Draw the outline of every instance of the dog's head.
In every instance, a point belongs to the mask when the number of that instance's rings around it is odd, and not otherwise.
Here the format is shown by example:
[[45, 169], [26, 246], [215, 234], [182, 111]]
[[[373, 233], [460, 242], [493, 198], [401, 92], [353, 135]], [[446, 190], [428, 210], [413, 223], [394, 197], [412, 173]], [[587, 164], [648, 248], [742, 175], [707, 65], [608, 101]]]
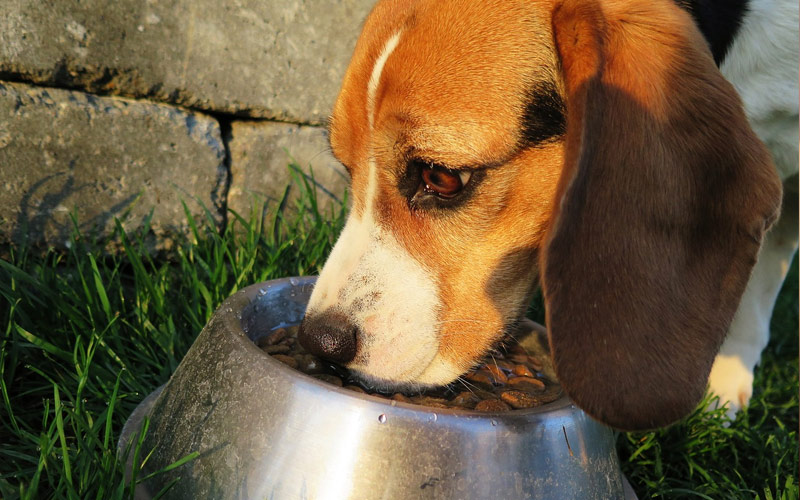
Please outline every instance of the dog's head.
[[372, 10], [359, 39], [329, 124], [332, 151], [351, 173], [353, 202], [349, 219], [317, 282], [299, 335], [309, 350], [341, 363], [368, 382], [392, 388], [448, 384], [475, 364], [523, 314], [539, 277], [544, 292], [550, 341], [558, 376], [569, 395], [590, 414], [618, 428], [646, 428], [667, 424], [688, 412], [702, 395], [712, 359], [724, 336], [759, 249], [761, 238], [779, 207], [780, 187], [764, 148], [748, 127], [735, 91], [723, 80], [690, 17], [668, 1], [563, 1], [383, 0]]

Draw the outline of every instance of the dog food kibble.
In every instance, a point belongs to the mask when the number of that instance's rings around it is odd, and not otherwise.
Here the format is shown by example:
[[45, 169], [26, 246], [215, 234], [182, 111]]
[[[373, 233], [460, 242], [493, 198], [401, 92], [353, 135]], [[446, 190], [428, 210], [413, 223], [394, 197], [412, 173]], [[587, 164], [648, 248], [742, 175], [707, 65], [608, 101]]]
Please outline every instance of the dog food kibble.
[[287, 355], [281, 354], [273, 354], [273, 358], [295, 369], [299, 367], [298, 360], [295, 358]]
[[507, 404], [516, 409], [529, 408], [537, 406], [538, 402], [530, 393], [519, 390], [509, 390], [504, 392], [500, 396], [502, 401], [506, 402]]
[[[533, 377], [534, 375], [528, 367], [524, 365], [514, 365], [512, 371], [513, 374], [518, 376]], [[275, 347], [280, 347], [279, 345]]]
[[401, 393], [395, 393], [391, 398], [392, 400], [407, 403], [411, 403], [411, 402], [406, 396]]
[[266, 353], [271, 355], [280, 354], [285, 354], [290, 351], [290, 347], [287, 345], [267, 345], [262, 348]]
[[481, 401], [476, 404], [474, 409], [478, 411], [489, 412], [502, 412], [507, 411], [511, 409], [511, 407], [502, 401], [497, 399], [487, 399]]
[[544, 391], [546, 386], [542, 381], [532, 376], [518, 376], [508, 381], [509, 386], [522, 390], [535, 393]]
[[489, 361], [476, 367], [448, 387], [426, 391], [422, 394], [410, 395], [401, 393], [385, 394], [371, 390], [349, 377], [346, 370], [306, 353], [296, 338], [298, 327], [279, 328], [255, 342], [264, 352], [280, 362], [322, 381], [355, 392], [369, 394], [399, 402], [415, 404], [436, 408], [470, 409], [483, 412], [503, 412], [519, 409], [533, 408], [557, 399], [561, 394], [558, 384], [546, 378], [542, 373], [542, 365], [539, 359], [528, 354], [522, 346], [514, 345], [492, 353]]

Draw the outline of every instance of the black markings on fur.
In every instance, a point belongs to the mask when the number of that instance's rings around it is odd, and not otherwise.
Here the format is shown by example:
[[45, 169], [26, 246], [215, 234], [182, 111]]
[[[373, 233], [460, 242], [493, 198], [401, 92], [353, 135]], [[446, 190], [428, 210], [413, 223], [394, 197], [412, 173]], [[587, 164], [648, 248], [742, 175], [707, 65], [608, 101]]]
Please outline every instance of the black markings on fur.
[[715, 61], [718, 66], [723, 62], [748, 10], [749, 0], [675, 0], [676, 4], [690, 13], [709, 44]]
[[398, 185], [398, 189], [405, 198], [409, 200], [413, 198], [420, 188], [421, 182], [421, 170], [426, 167], [426, 162], [415, 160], [409, 160], [405, 173], [401, 176]]
[[521, 139], [524, 147], [534, 146], [563, 136], [566, 131], [565, 105], [553, 82], [549, 81], [541, 81], [532, 87], [528, 93], [522, 121]]

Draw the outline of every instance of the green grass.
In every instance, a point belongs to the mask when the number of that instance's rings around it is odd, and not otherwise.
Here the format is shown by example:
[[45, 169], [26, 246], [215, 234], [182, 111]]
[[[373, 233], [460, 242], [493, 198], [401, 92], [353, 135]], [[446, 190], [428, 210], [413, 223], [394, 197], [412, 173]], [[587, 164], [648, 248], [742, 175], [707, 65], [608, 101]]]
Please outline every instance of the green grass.
[[[24, 248], [13, 249], [0, 264], [0, 498], [132, 498], [132, 481], [126, 481], [115, 448], [123, 423], [140, 400], [167, 379], [219, 303], [241, 287], [271, 278], [317, 273], [342, 226], [345, 214], [341, 206], [321, 215], [311, 184], [296, 176], [293, 189], [300, 189], [297, 216], [281, 217], [274, 209], [244, 215], [230, 213], [228, 227], [221, 234], [209, 229], [208, 221], [196, 221], [187, 215], [191, 236], [178, 244], [169, 259], [150, 257], [143, 237], [127, 233], [119, 223], [116, 236], [124, 242], [122, 254], [104, 253], [105, 241], [88, 241], [76, 233], [68, 252], [47, 251], [43, 254]], [[782, 293], [773, 326], [773, 338], [757, 374], [756, 393], [749, 411], [727, 428], [720, 413], [695, 413], [685, 421], [660, 432], [619, 435], [618, 447], [625, 472], [642, 498], [733, 498], [796, 499], [798, 455], [797, 272], [796, 263]], [[134, 446], [129, 453], [147, 453]]]
[[322, 214], [310, 183], [296, 175], [293, 188], [301, 191], [294, 216], [278, 216], [278, 211], [254, 212], [244, 217], [230, 212], [228, 228], [221, 234], [209, 229], [211, 221], [196, 221], [187, 215], [192, 235], [178, 246], [169, 260], [150, 258], [144, 238], [127, 234], [119, 223], [115, 235], [122, 240], [124, 251], [114, 256], [104, 253], [104, 241], [86, 241], [76, 233], [68, 252], [47, 251], [44, 256], [29, 249], [11, 249], [8, 259], [0, 261], [0, 486], [1, 498], [129, 498], [132, 490], [124, 478], [122, 466], [114, 451], [123, 423], [139, 401], [167, 379], [220, 302], [244, 286], [279, 276], [317, 274], [344, 222], [343, 207]]
[[704, 498], [708, 499], [747, 498], [792, 500], [798, 497], [798, 264], [796, 255], [777, 302], [771, 325], [771, 339], [756, 370], [753, 397], [749, 407], [732, 422], [727, 421], [723, 410], [706, 412], [699, 409], [683, 421], [663, 430], [646, 433], [633, 433], [621, 435], [618, 440], [618, 450], [623, 463], [623, 469], [638, 492], [645, 498]]

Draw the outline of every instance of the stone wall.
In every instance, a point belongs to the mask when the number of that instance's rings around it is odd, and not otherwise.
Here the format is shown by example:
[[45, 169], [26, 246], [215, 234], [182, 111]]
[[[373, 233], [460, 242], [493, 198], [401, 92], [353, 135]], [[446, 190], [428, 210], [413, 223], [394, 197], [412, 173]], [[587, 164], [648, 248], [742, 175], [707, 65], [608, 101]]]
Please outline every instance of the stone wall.
[[0, 1], [0, 243], [27, 241], [62, 246], [67, 240], [75, 213], [83, 231], [109, 232], [115, 217], [125, 216], [129, 231], [148, 220], [161, 242], [184, 227], [183, 201], [197, 217], [209, 208], [219, 225], [224, 224], [226, 207], [247, 215], [252, 203], [280, 199], [289, 181], [288, 164], [292, 161], [307, 171], [311, 165], [323, 198], [338, 199], [346, 187], [346, 173], [330, 154], [323, 125], [333, 103], [360, 28], [374, 0], [177, 0], [169, 3], [152, 0], [60, 0], [56, 2]]

